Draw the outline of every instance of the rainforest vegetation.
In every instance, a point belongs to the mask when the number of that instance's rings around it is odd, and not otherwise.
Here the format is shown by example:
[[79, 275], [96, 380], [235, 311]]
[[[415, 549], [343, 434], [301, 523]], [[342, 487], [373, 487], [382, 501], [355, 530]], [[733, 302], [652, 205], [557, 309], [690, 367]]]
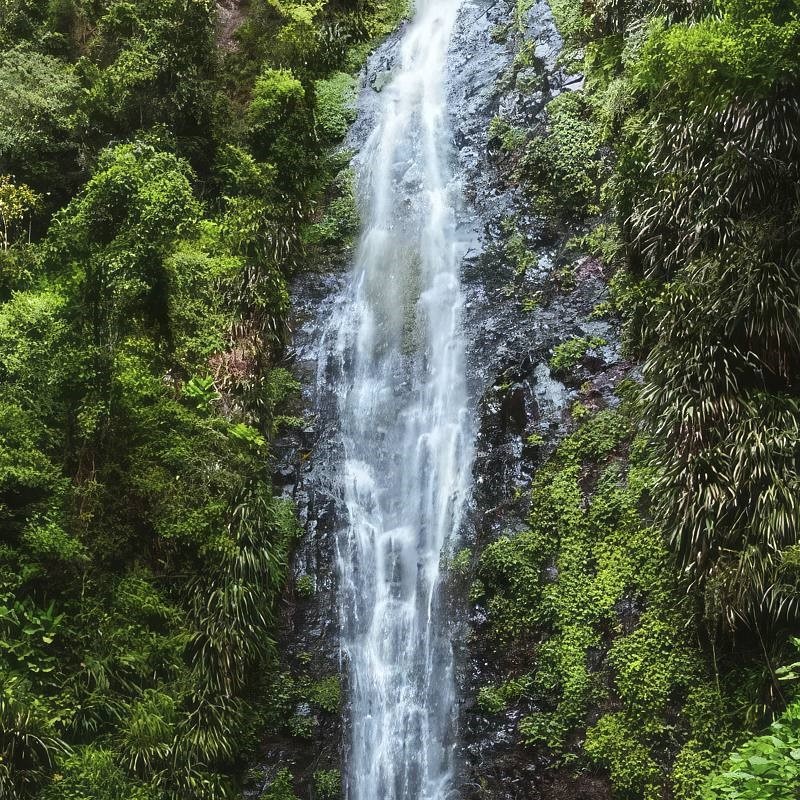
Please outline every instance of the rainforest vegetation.
[[[54, 800], [215, 800], [241, 796], [243, 777], [265, 730], [288, 723], [305, 735], [289, 708], [298, 697], [336, 714], [339, 684], [299, 685], [279, 672], [274, 620], [298, 526], [294, 508], [273, 494], [269, 453], [278, 432], [300, 423], [296, 381], [284, 366], [290, 279], [302, 266], [325, 267], [358, 226], [347, 154], [335, 150], [351, 121], [357, 71], [369, 51], [407, 12], [402, 0], [252, 0], [233, 32], [221, 25], [212, 0], [0, 0], [0, 798]], [[513, 178], [553, 230], [575, 230], [575, 246], [601, 259], [610, 280], [610, 296], [598, 313], [622, 318], [629, 363], [643, 365], [640, 378], [619, 383], [616, 409], [572, 408], [573, 432], [544, 458], [532, 485], [529, 531], [491, 543], [479, 556], [472, 598], [486, 606], [498, 650], [522, 649], [530, 655], [505, 681], [482, 689], [477, 703], [494, 714], [526, 694], [548, 700], [520, 722], [518, 734], [531, 749], [544, 748], [570, 769], [605, 771], [619, 800], [793, 800], [800, 784], [800, 364], [800, 6], [796, 0], [552, 0], [567, 69], [585, 74], [584, 86], [549, 103], [546, 130], [515, 130], [497, 118], [490, 133], [513, 164]], [[555, 348], [551, 372], [566, 377], [598, 341], [578, 339]], [[281, 770], [265, 798], [293, 798], [291, 774]], [[316, 797], [339, 796], [339, 774], [320, 771]], [[603, 651], [603, 668], [589, 669], [590, 654]], [[546, 583], [540, 576], [554, 564], [560, 579]]]
[[[293, 691], [335, 713], [339, 687], [290, 688], [276, 669], [273, 619], [297, 525], [292, 505], [272, 495], [269, 450], [278, 430], [298, 423], [290, 410], [297, 383], [279, 363], [287, 335], [288, 281], [301, 258], [323, 260], [325, 247], [350, 235], [354, 222], [346, 156], [329, 155], [350, 122], [354, 76], [373, 41], [395, 27], [406, 6], [394, 2], [253, 2], [232, 39], [219, 25], [212, 0], [4, 0], [0, 5], [0, 670], [0, 797], [85, 800], [240, 797], [242, 775], [264, 730], [285, 720]], [[323, 196], [335, 213], [319, 213]]]
[[[532, 486], [529, 531], [490, 543], [480, 555], [472, 597], [486, 608], [498, 651], [510, 654], [505, 679], [484, 687], [476, 699], [486, 713], [497, 713], [526, 699], [538, 709], [520, 720], [517, 736], [575, 773], [603, 770], [616, 798], [791, 800], [800, 792], [800, 700], [797, 693], [800, 583], [800, 400], [797, 375], [800, 345], [800, 6], [796, 1], [732, 0], [646, 3], [553, 1], [552, 10], [565, 41], [561, 64], [586, 78], [579, 90], [562, 93], [548, 104], [545, 127], [526, 131], [497, 116], [488, 131], [508, 172], [553, 232], [573, 230], [561, 258], [587, 253], [601, 264], [611, 287], [593, 315], [622, 318], [625, 357], [642, 372], [618, 384], [616, 408], [593, 409], [591, 380], [571, 411], [574, 431], [540, 465]], [[600, 341], [576, 337], [554, 347], [550, 372], [568, 381]]]

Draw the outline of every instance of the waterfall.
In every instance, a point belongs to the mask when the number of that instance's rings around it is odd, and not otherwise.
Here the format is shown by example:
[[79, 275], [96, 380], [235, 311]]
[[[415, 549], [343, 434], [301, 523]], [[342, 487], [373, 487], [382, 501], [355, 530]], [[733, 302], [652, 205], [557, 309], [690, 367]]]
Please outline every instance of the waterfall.
[[402, 35], [391, 83], [383, 90], [377, 123], [357, 160], [363, 227], [352, 271], [323, 337], [329, 361], [321, 367], [320, 381], [333, 382], [342, 450], [337, 476], [349, 519], [337, 542], [342, 649], [349, 685], [349, 725], [345, 778], [347, 800], [442, 800], [452, 794], [456, 709], [452, 649], [440, 589], [440, 557], [458, 529], [469, 485], [473, 436], [464, 371], [464, 339], [459, 269], [463, 249], [456, 238], [455, 213], [459, 192], [452, 179], [450, 143], [445, 98], [448, 47], [461, 0], [420, 0], [415, 16]]

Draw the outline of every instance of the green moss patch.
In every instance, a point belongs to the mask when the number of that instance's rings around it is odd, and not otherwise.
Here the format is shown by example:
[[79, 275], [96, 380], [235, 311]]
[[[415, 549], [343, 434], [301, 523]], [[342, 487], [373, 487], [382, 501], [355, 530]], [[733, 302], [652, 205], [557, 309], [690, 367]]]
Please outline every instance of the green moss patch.
[[492, 543], [481, 554], [478, 572], [493, 639], [508, 653], [514, 653], [514, 671], [530, 675], [480, 689], [478, 706], [487, 713], [500, 713], [512, 699], [527, 694], [541, 710], [524, 717], [519, 724], [519, 739], [529, 746], [546, 749], [567, 764], [591, 764], [607, 771], [620, 797], [658, 800], [671, 785], [677, 797], [689, 798], [697, 783], [683, 766], [703, 748], [716, 748], [726, 732], [720, 721], [724, 706], [702, 656], [684, 625], [681, 599], [664, 564], [670, 563], [668, 551], [658, 532], [642, 523], [639, 510], [652, 478], [643, 460], [644, 442], [635, 438], [632, 420], [624, 403], [621, 411], [604, 410], [584, 417], [577, 431], [564, 440], [534, 478], [528, 530]]

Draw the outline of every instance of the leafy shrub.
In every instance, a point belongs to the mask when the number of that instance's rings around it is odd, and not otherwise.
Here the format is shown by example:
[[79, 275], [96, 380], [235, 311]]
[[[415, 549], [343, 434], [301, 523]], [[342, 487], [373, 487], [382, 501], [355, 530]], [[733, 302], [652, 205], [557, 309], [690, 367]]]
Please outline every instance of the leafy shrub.
[[468, 548], [462, 548], [454, 555], [450, 563], [449, 567], [457, 576], [464, 576], [469, 573], [472, 561], [472, 551]]
[[550, 368], [555, 374], [564, 373], [578, 365], [586, 355], [588, 351], [602, 347], [608, 343], [600, 337], [574, 337], [555, 347], [549, 363]]
[[302, 83], [287, 69], [265, 68], [257, 79], [253, 91], [253, 97], [248, 109], [248, 118], [253, 131], [263, 135], [272, 135], [281, 128], [280, 122], [302, 106], [305, 96], [305, 90]]
[[0, 793], [4, 796], [26, 798], [33, 797], [45, 782], [59, 755], [67, 753], [69, 749], [65, 743], [57, 737], [55, 730], [56, 719], [30, 690], [30, 686], [18, 677], [0, 673], [0, 776]]
[[259, 800], [297, 800], [293, 786], [293, 776], [289, 769], [283, 768], [278, 771], [275, 777], [264, 792], [260, 796]]
[[566, 213], [571, 216], [597, 211], [597, 190], [602, 163], [599, 153], [599, 139], [582, 93], [565, 92], [547, 104], [549, 130], [546, 136], [533, 138], [528, 144], [519, 166], [519, 172], [535, 204], [541, 211]]
[[21, 541], [30, 557], [38, 562], [60, 562], [66, 568], [78, 566], [86, 562], [88, 557], [86, 549], [80, 541], [66, 532], [62, 526], [56, 521], [34, 519], [24, 532]]
[[46, 608], [37, 607], [30, 598], [16, 599], [12, 596], [0, 594], [0, 634], [4, 643], [1, 666], [30, 676], [42, 676], [55, 671], [57, 664], [57, 657], [53, 644], [62, 626], [64, 615], [56, 612], [54, 602]]
[[313, 576], [308, 574], [304, 574], [298, 578], [295, 584], [295, 592], [302, 598], [309, 598], [313, 596], [315, 592], [315, 582]]
[[800, 703], [795, 702], [771, 725], [765, 734], [751, 738], [729, 756], [722, 766], [709, 777], [700, 793], [701, 800], [794, 800], [800, 780]]
[[60, 760], [58, 766], [58, 774], [51, 785], [44, 790], [41, 796], [42, 800], [118, 800], [121, 796], [133, 800], [156, 800], [157, 795], [151, 788], [139, 781], [130, 777], [125, 771], [119, 761], [119, 754], [112, 749], [91, 745], [78, 747], [66, 757]]
[[608, 769], [614, 785], [623, 796], [641, 797], [645, 800], [658, 800], [664, 795], [661, 786], [663, 779], [662, 773], [645, 746], [643, 746], [636, 730], [622, 714], [606, 714], [592, 727], [587, 730], [585, 747], [588, 755], [597, 763]]
[[696, 22], [675, 25], [652, 32], [643, 51], [635, 76], [639, 85], [649, 92], [666, 92], [671, 104], [678, 105], [688, 100], [699, 108], [708, 103], [718, 107], [737, 96], [758, 94], [798, 75], [797, 41], [800, 36], [800, 23], [778, 3], [745, 3], [738, 0], [727, 0], [720, 4], [720, 14]]
[[324, 214], [320, 220], [306, 227], [304, 237], [306, 243], [313, 246], [344, 248], [352, 239], [359, 229], [361, 221], [356, 196], [356, 174], [351, 168], [338, 172], [331, 185], [332, 196], [325, 208]]
[[501, 116], [494, 116], [490, 122], [488, 130], [488, 139], [489, 143], [497, 142], [505, 153], [509, 154], [518, 153], [525, 144], [527, 140], [528, 136], [524, 129], [515, 126]]
[[316, 722], [314, 718], [310, 716], [293, 715], [289, 720], [287, 724], [288, 729], [291, 735], [303, 739], [311, 739], [313, 735]]
[[341, 681], [338, 675], [334, 675], [311, 684], [308, 690], [307, 695], [309, 700], [317, 705], [324, 711], [333, 714], [339, 712], [341, 701]]
[[339, 770], [322, 770], [314, 773], [314, 787], [317, 797], [321, 800], [335, 800], [341, 795], [342, 785], [341, 774]]
[[498, 685], [484, 686], [479, 690], [477, 698], [478, 707], [486, 713], [494, 714], [504, 710], [509, 702], [519, 699], [528, 691], [532, 682], [529, 676], [514, 679], [510, 679]]
[[349, 126], [355, 119], [356, 80], [352, 75], [341, 72], [336, 72], [329, 77], [315, 82], [314, 87], [316, 121], [327, 142], [334, 143], [343, 138]]
[[[3, 124], [0, 128], [0, 161], [3, 165], [3, 172], [9, 171], [19, 182], [28, 183], [42, 193], [55, 189], [60, 194], [76, 169], [70, 158], [76, 156], [77, 144], [74, 137], [75, 128], [84, 121], [79, 105], [80, 84], [74, 70], [55, 57], [41, 53], [24, 44], [16, 43], [15, 47], [1, 48], [0, 53], [0, 106], [4, 109]], [[66, 175], [59, 175], [61, 164], [66, 164]]]

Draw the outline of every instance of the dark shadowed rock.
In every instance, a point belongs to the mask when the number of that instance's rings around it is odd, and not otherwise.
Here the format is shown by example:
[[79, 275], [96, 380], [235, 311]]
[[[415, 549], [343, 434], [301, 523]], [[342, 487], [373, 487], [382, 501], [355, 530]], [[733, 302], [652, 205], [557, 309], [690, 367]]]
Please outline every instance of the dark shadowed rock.
[[[509, 165], [487, 139], [490, 120], [497, 114], [528, 130], [543, 126], [545, 104], [560, 91], [579, 89], [581, 77], [564, 75], [556, 62], [562, 44], [546, 2], [535, 2], [526, 16], [524, 37], [536, 43], [535, 64], [520, 70], [513, 65], [523, 36], [512, 28], [517, 4], [492, 0], [466, 0], [449, 52], [448, 106], [453, 124], [454, 190], [465, 198], [456, 219], [465, 254], [462, 271], [468, 349], [466, 363], [473, 410], [480, 425], [474, 451], [474, 487], [461, 540], [476, 551], [500, 535], [525, 529], [528, 511], [527, 488], [537, 467], [572, 426], [568, 411], [584, 383], [588, 402], [599, 408], [617, 402], [612, 388], [626, 368], [619, 358], [618, 332], [613, 324], [589, 321], [589, 315], [606, 290], [601, 269], [587, 258], [576, 271], [575, 288], [565, 292], [553, 277], [563, 242], [576, 232], [570, 229], [547, 234], [545, 222], [534, 214], [507, 174]], [[320, 679], [340, 671], [336, 559], [336, 538], [346, 519], [336, 475], [326, 472], [340, 446], [333, 398], [318, 406], [311, 390], [318, 378], [320, 335], [348, 266], [341, 263], [339, 271], [302, 273], [293, 285], [294, 331], [291, 362], [301, 382], [306, 406], [317, 411], [308, 420], [301, 440], [287, 438], [278, 452], [277, 482], [296, 503], [305, 530], [293, 557], [292, 576], [313, 576], [314, 594], [300, 598], [290, 585], [284, 605], [280, 647], [286, 668]], [[605, 800], [610, 797], [607, 780], [601, 776], [575, 776], [556, 766], [548, 754], [522, 746], [517, 730], [520, 717], [536, 710], [527, 700], [505, 713], [486, 715], [474, 701], [480, 687], [503, 679], [508, 654], [494, 652], [486, 635], [487, 613], [466, 599], [470, 574], [449, 586], [461, 700], [459, 797], [463, 800]], [[336, 767], [343, 757], [342, 724], [348, 712], [320, 717], [310, 740], [275, 733], [264, 742], [264, 763], [291, 765], [308, 791], [314, 769]], [[372, 54], [363, 73], [357, 118], [344, 144], [357, 152], [374, 126], [381, 91], [393, 73], [400, 31]], [[553, 348], [570, 337], [601, 335], [609, 344], [590, 355], [562, 382], [547, 367]], [[535, 254], [535, 265], [519, 276], [504, 251], [504, 220], [512, 217]], [[521, 298], [539, 296], [538, 304], [525, 306]], [[530, 632], [530, 648], [533, 653], [539, 633]], [[504, 26], [509, 32], [502, 42], [495, 33]], [[544, 578], [558, 579], [554, 566]], [[619, 609], [623, 622], [631, 612]]]

